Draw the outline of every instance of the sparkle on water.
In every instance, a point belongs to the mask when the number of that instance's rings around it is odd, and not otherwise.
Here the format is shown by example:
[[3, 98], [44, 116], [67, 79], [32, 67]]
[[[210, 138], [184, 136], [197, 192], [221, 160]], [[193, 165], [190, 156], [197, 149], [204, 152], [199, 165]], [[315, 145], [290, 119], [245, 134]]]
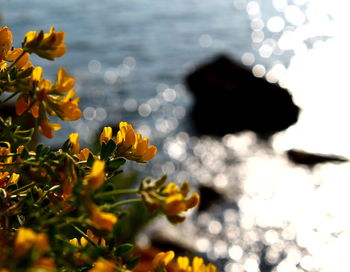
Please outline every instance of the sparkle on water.
[[[174, 3], [172, 10], [155, 3], [154, 10], [144, 1], [140, 1], [140, 10], [134, 3], [106, 1], [106, 5], [117, 10], [129, 9], [128, 13], [120, 13], [111, 20], [100, 4], [78, 5], [87, 9], [82, 12], [69, 2], [62, 1], [62, 8], [75, 12], [78, 21], [67, 20], [61, 25], [67, 33], [68, 47], [77, 58], [62, 64], [75, 73], [77, 80], [76, 88], [81, 99], [83, 119], [70, 124], [56, 135], [66, 138], [69, 130], [79, 132], [86, 144], [91, 142], [103, 124], [110, 125], [122, 120], [130, 122], [161, 151], [147, 168], [154, 177], [168, 172], [170, 179], [179, 182], [190, 180], [192, 184], [210, 186], [223, 195], [223, 199], [198, 215], [188, 211], [189, 219], [179, 227], [171, 227], [162, 217], [149, 227], [148, 234], [156, 233], [195, 250], [218, 264], [222, 272], [258, 272], [261, 268], [260, 262], [271, 265], [274, 272], [298, 272], [305, 271], [340, 272], [347, 271], [350, 266], [347, 250], [350, 239], [349, 192], [350, 167], [348, 163], [340, 165], [330, 164], [315, 167], [314, 171], [293, 165], [287, 159], [285, 151], [290, 148], [298, 148], [313, 152], [334, 153], [350, 157], [350, 130], [348, 126], [350, 93], [347, 89], [347, 70], [350, 60], [348, 32], [348, 1], [335, 0], [235, 0], [205, 1], [193, 0]], [[251, 68], [254, 75], [287, 88], [293, 95], [295, 103], [302, 108], [298, 123], [273, 137], [270, 147], [259, 142], [253, 133], [246, 132], [221, 138], [192, 136], [187, 114], [193, 101], [182, 83], [182, 77], [206, 57], [220, 51], [227, 51], [241, 57], [242, 63]], [[15, 11], [26, 6], [13, 1], [4, 5], [5, 23], [19, 32], [23, 31], [24, 22]], [[28, 8], [25, 14], [29, 14], [26, 23], [35, 28], [40, 20], [45, 21], [41, 14]], [[150, 244], [149, 236], [144, 233], [138, 237], [138, 245], [145, 247]], [[76, 37], [72, 30], [79, 27], [79, 19], [82, 25], [91, 21], [89, 31], [81, 30]], [[62, 17], [53, 16], [47, 27], [56, 22], [59, 30]], [[58, 9], [52, 2], [47, 12]], [[170, 31], [166, 23], [166, 18], [173, 22]], [[103, 40], [115, 43], [110, 49]], [[162, 23], [153, 24], [146, 18], [151, 18]], [[145, 165], [135, 167], [144, 172]], [[40, 0], [32, 2], [41, 7]], [[116, 26], [119, 30], [117, 34], [112, 31]]]

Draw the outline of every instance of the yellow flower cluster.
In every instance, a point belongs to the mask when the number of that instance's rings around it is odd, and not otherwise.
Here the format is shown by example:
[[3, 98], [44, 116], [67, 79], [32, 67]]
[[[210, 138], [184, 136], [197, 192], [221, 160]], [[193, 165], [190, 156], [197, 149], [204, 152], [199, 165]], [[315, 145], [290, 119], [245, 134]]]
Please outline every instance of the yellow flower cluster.
[[[170, 271], [175, 272], [217, 272], [217, 269], [214, 265], [210, 263], [206, 265], [204, 262], [203, 258], [197, 257], [192, 258], [194, 259], [190, 263], [189, 257], [177, 257], [176, 263], [172, 265]], [[156, 255], [153, 260], [152, 265], [154, 272], [163, 272], [167, 271], [166, 267], [170, 264], [173, 259], [174, 259], [175, 255], [173, 251], [169, 251], [165, 252], [161, 252]]]
[[15, 252], [18, 256], [22, 256], [26, 253], [31, 249], [36, 250], [42, 255], [46, 253], [47, 252], [49, 248], [48, 239], [46, 235], [41, 233], [36, 233], [32, 230], [24, 227], [21, 227], [17, 232], [17, 234], [15, 242]]
[[0, 27], [0, 71], [6, 69], [8, 66], [7, 62], [12, 62], [16, 68], [23, 70], [25, 70], [33, 65], [30, 61], [29, 62], [30, 57], [28, 53], [24, 52], [22, 48], [12, 48], [12, 32], [7, 28], [9, 27], [3, 27], [5, 28]]
[[[13, 156], [9, 155], [11, 151], [11, 146], [9, 142], [0, 142], [0, 170], [5, 166], [12, 163], [13, 161]], [[11, 173], [7, 171], [1, 172], [3, 171], [0, 171], [0, 187], [4, 187], [11, 184], [15, 184], [17, 183], [20, 176], [19, 174], [13, 172]]]
[[[90, 240], [101, 247], [105, 247], [106, 246], [106, 242], [105, 239], [95, 236], [93, 232], [89, 229], [87, 231], [87, 235]], [[79, 241], [78, 240], [77, 238], [74, 238], [70, 240], [70, 243], [75, 246], [78, 247], [86, 247], [88, 243], [88, 241], [85, 237], [81, 237]]]
[[93, 268], [88, 271], [91, 272], [115, 272], [119, 270], [115, 269], [115, 265], [112, 261], [106, 260], [102, 258], [101, 257], [98, 261], [93, 264]]
[[118, 151], [124, 156], [129, 159], [137, 161], [149, 161], [155, 156], [157, 152], [157, 148], [153, 145], [149, 146], [148, 143], [148, 138], [143, 138], [141, 134], [137, 134], [134, 130], [131, 124], [124, 122], [119, 122], [119, 130], [116, 137], [116, 142], [118, 146]]
[[64, 55], [66, 51], [66, 47], [63, 43], [65, 36], [64, 32], [62, 31], [55, 32], [55, 28], [51, 26], [50, 32], [45, 34], [42, 29], [38, 34], [36, 31], [32, 31], [28, 32], [25, 36], [24, 48], [27, 52], [34, 53], [43, 58], [51, 60], [60, 57]]
[[[55, 151], [41, 144], [37, 145], [34, 152], [27, 149], [33, 138], [34, 126], [28, 129], [23, 126], [25, 115], [32, 116], [36, 122], [40, 133], [49, 138], [54, 137], [54, 131], [61, 128], [60, 124], [50, 123], [49, 116], [54, 116], [66, 121], [73, 121], [79, 119], [82, 113], [78, 106], [79, 100], [74, 89], [75, 79], [62, 68], [58, 69], [56, 82], [43, 78], [43, 70], [40, 66], [34, 67], [30, 61], [30, 54], [34, 53], [40, 57], [52, 60], [65, 55], [64, 32], [51, 28], [49, 33], [31, 31], [26, 34], [21, 48], [14, 48], [12, 44], [12, 32], [6, 27], [0, 27], [0, 93], [10, 92], [0, 104], [16, 97], [16, 120], [0, 118], [0, 130], [2, 138], [0, 142], [0, 185], [2, 198], [0, 230], [5, 230], [5, 235], [0, 231], [0, 272], [19, 271], [80, 271], [101, 272], [130, 271], [135, 268], [137, 260], [130, 244], [119, 244], [126, 237], [114, 237], [126, 223], [121, 218], [127, 216], [128, 208], [119, 208], [142, 202], [151, 210], [156, 210], [166, 215], [171, 222], [178, 223], [185, 219], [183, 213], [199, 204], [200, 199], [197, 193], [189, 195], [190, 187], [187, 181], [180, 186], [172, 182], [165, 184], [166, 176], [152, 183], [150, 179], [144, 180], [138, 188], [130, 188], [114, 177], [122, 172], [122, 167], [127, 160], [144, 163], [153, 159], [157, 152], [157, 148], [149, 143], [148, 139], [135, 131], [132, 125], [126, 122], [120, 122], [118, 132], [113, 136], [112, 127], [105, 127], [100, 135], [100, 145], [94, 153], [87, 148], [81, 149], [78, 133], [72, 133], [59, 151]], [[171, 264], [174, 258], [174, 251], [157, 253], [152, 263], [153, 272], [166, 272], [170, 264], [175, 268], [174, 272], [217, 272], [215, 266], [204, 264], [203, 259], [196, 257], [191, 261], [186, 257], [178, 257], [176, 263]], [[70, 234], [77, 232], [83, 237], [70, 239]], [[106, 247], [106, 241], [95, 234], [107, 237], [110, 243]], [[150, 263], [146, 271], [151, 270]], [[16, 229], [16, 234], [10, 234]]]
[[67, 76], [66, 70], [63, 67], [58, 70], [56, 83], [52, 85], [51, 80], [43, 79], [43, 69], [40, 67], [35, 67], [32, 72], [29, 85], [34, 89], [34, 96], [26, 93], [20, 95], [16, 103], [16, 111], [17, 115], [22, 115], [25, 111], [29, 111], [34, 118], [38, 118], [39, 122], [39, 131], [46, 137], [51, 138], [54, 136], [53, 131], [61, 128], [60, 124], [50, 124], [48, 119], [46, 113], [53, 116], [57, 116], [61, 119], [67, 121], [74, 121], [79, 119], [82, 113], [78, 106], [79, 99], [78, 97], [74, 98], [75, 92], [73, 88], [75, 81], [72, 76]]
[[16, 111], [17, 115], [21, 115], [26, 112], [30, 112], [34, 118], [38, 119], [39, 123], [39, 130], [45, 137], [52, 138], [54, 135], [53, 131], [61, 128], [60, 124], [54, 124], [50, 123], [47, 114], [54, 116], [58, 116], [61, 120], [72, 121], [79, 119], [82, 113], [78, 106], [79, 98], [75, 97], [75, 91], [73, 88], [75, 81], [72, 76], [68, 76], [64, 67], [58, 70], [56, 83], [52, 84], [49, 80], [43, 78], [43, 69], [40, 67], [34, 67], [30, 61], [30, 54], [34, 53], [44, 58], [52, 60], [63, 55], [66, 51], [66, 47], [63, 43], [64, 39], [64, 31], [55, 32], [53, 26], [47, 34], [42, 30], [38, 33], [31, 31], [26, 34], [23, 44], [23, 48], [14, 48], [12, 45], [12, 32], [6, 27], [0, 27], [0, 78], [5, 79], [0, 82], [0, 88], [4, 91], [16, 93], [20, 93], [16, 103]]
[[189, 184], [186, 180], [180, 188], [173, 182], [171, 182], [164, 187], [165, 177], [151, 184], [148, 182], [144, 182], [141, 186], [141, 195], [143, 199], [146, 204], [151, 210], [160, 209], [167, 217], [171, 222], [175, 223], [179, 223], [185, 220], [186, 216], [181, 216], [180, 214], [198, 205], [200, 200], [200, 197], [198, 193], [194, 193], [188, 198], [187, 198], [190, 188]]
[[15, 254], [17, 258], [21, 258], [25, 256], [29, 252], [33, 251], [32, 257], [34, 255], [36, 260], [31, 267], [37, 271], [56, 271], [56, 265], [54, 260], [48, 257], [43, 257], [49, 250], [49, 246], [48, 239], [46, 234], [40, 233], [36, 233], [32, 230], [28, 228], [22, 227], [17, 231], [15, 242]]
[[94, 227], [98, 229], [112, 230], [113, 226], [117, 223], [118, 219], [118, 218], [115, 214], [101, 211], [99, 208], [91, 204], [90, 209], [90, 218]]

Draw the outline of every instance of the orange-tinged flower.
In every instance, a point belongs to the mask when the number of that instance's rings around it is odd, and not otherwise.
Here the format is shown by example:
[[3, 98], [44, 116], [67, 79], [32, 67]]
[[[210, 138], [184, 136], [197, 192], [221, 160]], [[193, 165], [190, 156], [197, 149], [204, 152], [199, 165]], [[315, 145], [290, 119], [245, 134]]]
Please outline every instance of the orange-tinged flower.
[[187, 195], [190, 189], [189, 184], [186, 180], [180, 188], [173, 182], [171, 182], [165, 186], [163, 185], [165, 181], [165, 177], [153, 183], [143, 183], [140, 190], [144, 202], [150, 210], [160, 209], [160, 211], [164, 213], [171, 222], [175, 223], [179, 223], [183, 221], [186, 217], [180, 215], [181, 213], [186, 211], [198, 205], [200, 198], [198, 193], [194, 193], [187, 199]]
[[111, 261], [110, 261], [100, 258], [98, 261], [93, 264], [93, 268], [88, 271], [91, 272], [113, 272], [118, 271], [115, 268], [115, 264]]
[[95, 190], [102, 186], [104, 182], [105, 178], [105, 162], [100, 160], [95, 160], [92, 166], [91, 171], [89, 174], [85, 176], [85, 179], [91, 188]]
[[79, 98], [80, 97], [77, 97], [73, 99], [73, 97], [76, 93], [74, 89], [70, 89], [65, 97], [61, 99], [55, 99], [54, 98], [53, 103], [57, 105], [59, 110], [59, 111], [54, 112], [63, 120], [70, 121], [74, 121], [80, 119], [82, 113], [78, 106]]
[[[18, 97], [15, 107], [16, 109], [16, 114], [18, 115], [22, 115], [27, 109], [30, 106], [31, 100], [28, 95], [24, 94]], [[35, 119], [39, 117], [39, 102], [37, 101], [31, 108], [29, 111]]]
[[142, 136], [141, 134], [137, 134], [137, 139], [134, 145], [135, 153], [135, 155], [141, 156], [141, 160], [146, 160], [146, 161], [150, 160], [155, 156], [157, 152], [157, 148], [154, 146], [148, 146], [148, 138], [142, 138]]
[[34, 263], [33, 268], [36, 268], [41, 269], [38, 271], [42, 271], [44, 269], [45, 269], [44, 271], [54, 271], [56, 270], [56, 266], [55, 261], [51, 258], [45, 257], [40, 259]]
[[17, 233], [15, 241], [15, 254], [19, 256], [20, 256], [24, 255], [27, 251], [33, 248], [35, 248], [42, 255], [47, 252], [49, 248], [48, 239], [46, 235], [47, 234], [39, 233], [39, 234], [28, 228], [22, 227], [21, 226], [17, 232]]
[[0, 169], [4, 168], [1, 165], [5, 163], [5, 164], [12, 163], [13, 159], [13, 157], [11, 156], [5, 156], [8, 155], [11, 153], [11, 144], [8, 142], [0, 142], [0, 155], [2, 155], [5, 157], [1, 158], [0, 158]]
[[124, 156], [128, 159], [137, 161], [138, 162], [142, 162], [150, 160], [155, 156], [157, 152], [157, 148], [154, 146], [148, 146], [148, 138], [142, 138], [142, 134], [136, 134], [132, 126], [126, 122], [120, 122], [119, 126], [119, 130], [116, 137], [116, 142], [118, 146], [117, 151], [120, 156]]
[[14, 50], [8, 51], [5, 57], [6, 60], [10, 62], [12, 62], [16, 61], [15, 66], [19, 69], [25, 69], [33, 65], [29, 62], [30, 58], [30, 56], [28, 53], [24, 53], [22, 56], [23, 50], [22, 48], [15, 48]]
[[102, 144], [102, 142], [108, 142], [112, 137], [112, 128], [110, 127], [104, 127], [102, 133], [100, 135], [100, 144]]
[[[176, 258], [176, 263], [172, 265], [170, 271], [177, 272], [218, 272], [216, 267], [210, 263], [205, 265], [204, 259], [196, 256], [191, 260], [187, 257], [180, 256]], [[156, 255], [153, 260], [153, 271], [156, 272], [167, 271], [166, 267], [171, 261], [174, 257], [174, 253], [171, 251], [166, 252], [161, 252]]]
[[71, 133], [69, 136], [69, 140], [71, 145], [71, 149], [74, 154], [75, 154], [79, 153], [80, 149], [79, 140], [79, 134], [77, 133]]
[[179, 256], [176, 261], [178, 270], [180, 270], [180, 272], [191, 272], [192, 268], [191, 270], [190, 263], [188, 257], [185, 257]]
[[87, 161], [89, 157], [90, 151], [88, 148], [83, 148], [85, 149], [80, 150], [79, 154], [75, 154], [76, 156], [77, 158], [78, 156], [79, 161]]
[[[16, 104], [16, 114], [21, 115], [27, 111], [35, 118], [39, 118], [39, 126], [41, 134], [52, 139], [53, 135], [53, 130], [57, 130], [61, 127], [57, 124], [48, 124], [47, 114], [60, 117], [60, 119], [68, 121], [73, 121], [77, 120], [81, 117], [82, 113], [78, 106], [79, 98], [74, 96], [75, 94], [75, 90], [70, 88], [74, 86], [74, 78], [66, 75], [66, 72], [64, 68], [60, 68], [57, 75], [57, 82], [53, 85], [50, 80], [43, 79], [43, 69], [39, 66], [34, 68], [31, 75], [29, 84], [34, 91], [34, 95], [30, 96], [29, 94], [23, 94], [18, 97]], [[66, 92], [65, 96], [62, 95]]]
[[172, 251], [169, 251], [165, 252], [161, 252], [157, 254], [154, 258], [152, 262], [153, 269], [156, 270], [157, 268], [164, 267], [170, 263], [173, 259], [175, 255], [176, 254]]
[[12, 173], [10, 178], [7, 183], [8, 185], [13, 184], [17, 184], [17, 183], [19, 179], [20, 175], [16, 173]]
[[1, 28], [0, 26], [0, 60], [2, 60], [3, 56], [5, 56], [10, 49], [12, 45], [12, 33], [7, 27]]
[[105, 212], [100, 211], [97, 207], [92, 207], [90, 217], [95, 227], [97, 228], [109, 230], [112, 230], [113, 226], [117, 223], [118, 219], [116, 215], [111, 213]]
[[151, 160], [157, 153], [157, 148], [154, 146], [152, 145], [148, 147], [147, 148], [142, 155], [141, 159], [147, 161]]
[[116, 141], [117, 144], [120, 144], [126, 147], [130, 147], [135, 144], [136, 138], [136, 134], [132, 126], [126, 122], [120, 122], [119, 125], [119, 130], [117, 134]]
[[2, 187], [7, 186], [7, 180], [9, 176], [9, 172], [0, 172], [0, 187]]
[[49, 123], [49, 120], [47, 119], [43, 119], [39, 124], [39, 130], [41, 134], [48, 138], [53, 138], [54, 136], [53, 130], [54, 131], [61, 129], [61, 125], [56, 123]]

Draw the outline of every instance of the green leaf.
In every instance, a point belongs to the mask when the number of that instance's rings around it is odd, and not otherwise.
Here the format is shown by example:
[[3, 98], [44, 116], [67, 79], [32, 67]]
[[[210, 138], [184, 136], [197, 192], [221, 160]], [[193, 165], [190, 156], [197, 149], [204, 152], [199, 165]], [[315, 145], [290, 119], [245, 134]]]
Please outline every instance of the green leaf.
[[21, 159], [25, 160], [29, 158], [29, 153], [27, 149], [25, 148], [23, 148], [23, 150], [20, 156]]
[[118, 168], [123, 165], [125, 164], [126, 160], [127, 159], [121, 158], [115, 158], [117, 159], [110, 160], [108, 163], [108, 167], [114, 169]]
[[134, 247], [134, 245], [127, 243], [125, 244], [121, 244], [123, 245], [118, 246], [115, 252], [117, 256], [121, 256], [131, 251]]
[[95, 160], [91, 152], [90, 151], [89, 156], [87, 161], [87, 165], [91, 167], [93, 164], [93, 163]]
[[132, 258], [127, 261], [126, 264], [128, 270], [133, 270], [131, 269], [135, 268], [138, 263], [140, 259], [140, 256], [136, 256]]
[[69, 139], [67, 140], [66, 140], [62, 146], [62, 151], [64, 152], [68, 152], [68, 151], [70, 147], [70, 143]]
[[36, 157], [41, 157], [43, 148], [43, 144], [38, 144], [40, 145], [37, 145], [36, 149], [35, 153], [36, 151]]
[[12, 80], [16, 79], [18, 71], [16, 68], [12, 68], [14, 69], [11, 69], [9, 76], [10, 76], [10, 80]]
[[102, 160], [106, 161], [113, 153], [116, 147], [116, 142], [115, 144], [114, 140], [110, 140], [107, 144], [103, 142], [102, 144], [100, 156]]

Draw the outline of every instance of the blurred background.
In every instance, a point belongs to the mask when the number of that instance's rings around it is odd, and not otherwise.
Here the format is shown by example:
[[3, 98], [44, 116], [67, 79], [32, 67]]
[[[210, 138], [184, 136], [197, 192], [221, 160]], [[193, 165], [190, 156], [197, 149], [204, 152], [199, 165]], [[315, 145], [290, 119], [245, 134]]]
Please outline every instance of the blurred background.
[[[203, 256], [218, 265], [222, 272], [256, 272], [260, 271], [293, 272], [305, 271], [342, 272], [349, 268], [348, 245], [350, 240], [349, 195], [350, 168], [345, 159], [350, 156], [349, 103], [349, 85], [347, 81], [350, 60], [348, 35], [349, 29], [347, 0], [186, 0], [168, 1], [124, 0], [76, 1], [2, 0], [0, 9], [3, 26], [8, 26], [13, 33], [15, 46], [19, 46], [25, 33], [30, 30], [49, 30], [52, 25], [66, 33], [67, 54], [51, 63], [33, 57], [33, 63], [45, 67], [45, 77], [54, 80], [57, 69], [62, 66], [77, 78], [76, 88], [83, 114], [82, 120], [65, 124], [52, 140], [42, 139], [46, 144], [57, 147], [73, 132], [81, 133], [81, 146], [89, 146], [106, 124], [114, 127], [121, 121], [127, 121], [159, 148], [159, 155], [148, 164], [135, 167], [143, 178], [149, 175], [159, 177], [164, 173], [177, 183], [188, 179], [195, 189], [202, 192], [202, 206], [179, 226], [173, 227], [163, 219], [154, 220], [137, 239], [141, 247], [147, 246], [152, 240], [169, 244]], [[189, 85], [189, 76], [202, 70], [204, 64], [209, 64], [209, 72]], [[246, 120], [247, 115], [249, 120], [235, 127], [237, 120]], [[288, 97], [281, 102], [279, 96]]]

